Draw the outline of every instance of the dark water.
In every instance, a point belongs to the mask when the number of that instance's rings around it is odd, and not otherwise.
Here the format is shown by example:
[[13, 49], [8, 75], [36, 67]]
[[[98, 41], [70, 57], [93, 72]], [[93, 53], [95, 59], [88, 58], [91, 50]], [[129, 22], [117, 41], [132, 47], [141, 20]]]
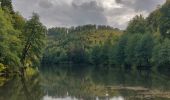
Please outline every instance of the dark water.
[[26, 78], [24, 82], [17, 76], [12, 78], [0, 88], [0, 100], [170, 100], [170, 82], [169, 73], [163, 73], [155, 71], [150, 71], [142, 70], [144, 71], [130, 70], [128, 71], [123, 69], [100, 67], [102, 68], [91, 66], [87, 67], [83, 66], [72, 67], [64, 66], [54, 66], [51, 68], [47, 68], [41, 69], [40, 73], [31, 77]]

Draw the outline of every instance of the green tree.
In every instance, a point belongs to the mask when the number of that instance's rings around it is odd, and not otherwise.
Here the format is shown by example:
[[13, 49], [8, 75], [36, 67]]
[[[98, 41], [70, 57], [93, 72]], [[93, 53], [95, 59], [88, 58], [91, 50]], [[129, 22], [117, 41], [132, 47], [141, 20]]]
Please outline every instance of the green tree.
[[143, 16], [142, 15], [138, 16], [138, 15], [134, 17], [129, 23], [127, 28], [125, 32], [128, 33], [132, 34], [141, 33], [146, 33], [146, 22]]
[[91, 53], [91, 59], [93, 64], [97, 64], [96, 65], [101, 63], [101, 47], [99, 46], [94, 46]]
[[16, 69], [19, 64], [19, 54], [21, 50], [21, 41], [18, 37], [18, 36], [20, 32], [15, 30], [13, 27], [13, 26], [10, 20], [8, 20], [7, 16], [6, 18], [4, 12], [1, 8], [0, 11], [0, 39], [1, 37], [0, 42], [0, 63], [2, 63], [7, 66], [8, 66], [9, 69], [12, 70]]
[[159, 26], [160, 29], [160, 33], [162, 34], [162, 36], [170, 38], [170, 0], [167, 0], [165, 4], [164, 4], [160, 10], [161, 12], [160, 24], [160, 28]]
[[144, 34], [141, 39], [137, 44], [136, 48], [134, 49], [136, 49], [135, 52], [135, 57], [136, 61], [135, 61], [137, 68], [140, 68], [138, 69], [143, 68], [147, 68], [151, 67], [150, 63], [151, 65], [152, 50], [154, 45], [153, 36], [150, 34]]
[[33, 13], [33, 15], [31, 19], [27, 21], [24, 29], [24, 34], [25, 38], [23, 39], [25, 39], [24, 44], [25, 45], [23, 50], [22, 53], [21, 62], [23, 65], [27, 64], [27, 65], [29, 64], [31, 66], [39, 66], [40, 60], [42, 57], [43, 50], [45, 45], [45, 39], [46, 33], [47, 31], [45, 26], [40, 22], [39, 17], [37, 14]]
[[146, 24], [147, 22], [148, 31], [153, 32], [151, 33], [156, 32], [160, 31], [159, 30], [160, 22], [161, 14], [160, 9], [158, 9], [156, 10], [149, 15], [146, 20], [147, 21]]
[[14, 13], [13, 9], [12, 2], [11, 0], [0, 0], [2, 9], [4, 10], [8, 10], [10, 13]]
[[114, 59], [116, 63], [116, 65], [121, 66], [125, 64], [125, 59], [126, 57], [125, 52], [125, 48], [127, 44], [128, 36], [127, 34], [126, 34], [122, 36], [116, 45], [115, 52], [115, 58]]
[[18, 11], [17, 13], [13, 14], [13, 21], [12, 22], [15, 29], [23, 31], [26, 21], [19, 13]]
[[155, 65], [156, 66], [162, 68], [169, 68], [170, 62], [170, 40], [166, 38], [162, 43], [157, 44], [154, 48], [152, 56], [153, 62]]
[[126, 57], [125, 62], [128, 68], [129, 65], [129, 67], [133, 66], [136, 59], [135, 56], [135, 50], [138, 42], [142, 36], [141, 34], [132, 34], [134, 35], [129, 35], [129, 40], [128, 38], [127, 44], [125, 48], [125, 55]]
[[112, 47], [111, 41], [111, 37], [109, 37], [105, 42], [103, 46], [101, 48], [101, 60], [103, 64], [108, 65], [109, 63], [109, 57], [111, 50], [111, 45]]
[[84, 47], [82, 47], [79, 45], [80, 46], [76, 45], [72, 47], [71, 48], [68, 52], [67, 55], [68, 55], [68, 59], [72, 62], [76, 64], [85, 63], [86, 61], [86, 54], [84, 49], [82, 48]]

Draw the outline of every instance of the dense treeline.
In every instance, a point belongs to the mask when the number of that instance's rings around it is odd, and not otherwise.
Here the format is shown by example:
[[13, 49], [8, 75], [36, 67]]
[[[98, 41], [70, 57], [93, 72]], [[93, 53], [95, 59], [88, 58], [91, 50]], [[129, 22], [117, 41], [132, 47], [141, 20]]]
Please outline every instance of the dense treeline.
[[146, 18], [141, 15], [135, 16], [129, 23], [127, 29], [122, 33], [119, 29], [115, 29], [108, 26], [101, 26], [99, 27], [95, 25], [88, 25], [76, 27], [68, 28], [52, 28], [48, 30], [48, 46], [44, 55], [43, 59], [43, 63], [55, 64], [64, 63], [83, 63], [99, 65], [101, 64], [108, 65], [123, 66], [126, 68], [130, 68], [135, 65], [139, 69], [147, 69], [152, 67], [150, 66], [165, 67], [169, 67], [170, 61], [170, 38], [169, 40], [170, 34], [170, 1], [167, 0], [165, 4], [157, 9], [153, 12]]
[[126, 67], [129, 66], [135, 66], [139, 69], [144, 68], [151, 68], [151, 66], [156, 66], [160, 68], [170, 68], [169, 66], [170, 62], [169, 55], [170, 51], [169, 48], [170, 44], [169, 40], [170, 26], [170, 1], [168, 0], [167, 0], [165, 4], [161, 7], [157, 9], [153, 12], [146, 18], [143, 18], [142, 15], [134, 17], [129, 23], [129, 24], [125, 32], [120, 39], [116, 48], [117, 50], [115, 57], [116, 62], [119, 62], [118, 65], [122, 65]]
[[2, 72], [7, 72], [5, 73], [13, 72], [11, 73], [18, 71], [20, 67], [32, 67], [40, 65], [38, 64], [41, 58], [41, 56], [45, 42], [45, 37], [46, 29], [41, 23], [39, 20], [39, 16], [37, 14], [33, 14], [32, 18], [28, 20], [24, 19], [18, 12], [14, 12], [12, 5], [11, 0], [0, 0], [1, 3], [0, 8], [0, 76]]
[[[151, 66], [164, 67], [169, 67], [170, 61], [170, 24], [170, 1], [168, 0], [166, 2], [163, 6], [159, 7], [146, 18], [141, 15], [137, 15], [130, 21], [128, 26], [126, 30], [124, 31], [109, 26], [99, 25], [87, 25], [75, 27], [68, 28], [64, 28], [58, 27], [49, 29], [48, 31], [47, 46], [44, 53], [43, 50], [46, 40], [45, 36], [46, 34], [46, 29], [39, 20], [39, 16], [37, 14], [33, 14], [32, 18], [28, 20], [24, 19], [19, 13], [14, 11], [12, 5], [11, 0], [0, 0], [1, 4], [0, 11], [0, 71], [4, 70], [7, 71], [17, 71], [21, 65], [24, 67], [33, 66], [31, 67], [39, 66], [40, 61], [45, 64], [51, 64], [72, 63], [79, 64], [81, 63], [97, 65], [102, 65], [123, 66], [130, 69], [133, 65], [137, 68], [151, 68]], [[42, 53], [44, 54], [42, 58]]]
[[[118, 29], [115, 29], [111, 27], [107, 26], [105, 26], [99, 25], [101, 26], [93, 25], [86, 25], [82, 26], [67, 28], [52, 28], [48, 30], [48, 45], [44, 54], [43, 61], [41, 62], [46, 63], [52, 64], [67, 63], [92, 63], [98, 63], [98, 61], [101, 62], [101, 61], [104, 62], [104, 59], [99, 57], [101, 56], [99, 55], [107, 57], [109, 55], [105, 52], [107, 52], [105, 48], [106, 48], [111, 45], [114, 45], [122, 33], [123, 32]], [[101, 60], [96, 60], [96, 59], [100, 59]], [[95, 54], [97, 53], [101, 53], [99, 54]]]

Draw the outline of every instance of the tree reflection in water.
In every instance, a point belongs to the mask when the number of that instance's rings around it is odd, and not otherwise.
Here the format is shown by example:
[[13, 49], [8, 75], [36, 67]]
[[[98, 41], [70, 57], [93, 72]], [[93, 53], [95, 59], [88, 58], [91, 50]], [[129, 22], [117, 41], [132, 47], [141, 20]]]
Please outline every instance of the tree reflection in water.
[[[1, 87], [0, 88], [0, 100], [168, 100], [167, 97], [162, 98], [161, 93], [164, 97], [164, 93], [169, 93], [170, 87], [170, 78], [167, 76], [158, 72], [150, 71], [146, 70], [142, 71], [133, 70], [127, 71], [123, 69], [115, 68], [110, 68], [110, 69], [102, 67], [103, 68], [96, 68], [92, 66], [86, 67], [81, 66], [77, 67], [63, 67], [56, 66], [49, 68], [41, 69], [40, 73], [35, 75], [31, 77], [27, 77], [26, 79], [22, 79], [17, 76], [14, 77]], [[157, 95], [153, 94], [149, 95], [151, 93], [155, 93], [156, 90]]]
[[11, 79], [2, 87], [0, 87], [0, 100], [40, 100], [42, 99], [44, 95], [43, 90], [40, 85], [40, 78], [39, 74], [37, 74], [31, 77], [28, 77], [24, 79], [18, 76], [16, 76]]

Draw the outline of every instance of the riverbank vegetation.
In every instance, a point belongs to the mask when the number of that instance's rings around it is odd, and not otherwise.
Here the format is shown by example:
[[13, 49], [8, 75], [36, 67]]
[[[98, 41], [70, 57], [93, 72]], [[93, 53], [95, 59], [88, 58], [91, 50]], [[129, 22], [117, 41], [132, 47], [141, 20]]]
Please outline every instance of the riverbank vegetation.
[[[46, 36], [47, 31], [45, 26], [40, 22], [38, 15], [34, 13], [32, 17], [28, 20], [23, 18], [19, 13], [14, 11], [12, 7], [11, 0], [1, 0], [0, 17], [1, 26], [0, 27], [0, 75], [3, 75], [3, 73], [13, 73], [18, 72], [21, 66], [24, 69], [28, 67], [32, 67], [34, 68], [40, 66], [40, 64], [61, 64], [65, 63], [70, 64], [82, 64], [101, 65], [105, 65], [123, 67], [127, 69], [134, 67], [138, 69], [149, 69], [153, 66], [156, 66], [156, 68], [164, 68], [169, 69], [170, 59], [170, 19], [170, 1], [167, 0], [165, 4], [159, 7], [154, 11], [147, 17], [145, 18], [141, 15], [135, 16], [129, 23], [126, 30], [122, 30], [108, 26], [102, 25], [88, 25], [66, 28], [57, 27], [48, 29], [47, 39]], [[47, 43], [46, 48], [44, 52], [45, 43]]]
[[45, 39], [46, 29], [44, 25], [40, 22], [39, 17], [37, 14], [33, 13], [33, 16], [29, 19], [27, 20], [21, 16], [18, 12], [16, 12], [13, 10], [11, 0], [0, 0], [1, 3], [0, 8], [0, 76], [10, 76], [7, 74], [14, 73], [21, 73], [20, 69], [25, 69], [28, 67], [37, 67], [41, 64], [39, 63], [42, 56], [43, 48], [45, 43]]

